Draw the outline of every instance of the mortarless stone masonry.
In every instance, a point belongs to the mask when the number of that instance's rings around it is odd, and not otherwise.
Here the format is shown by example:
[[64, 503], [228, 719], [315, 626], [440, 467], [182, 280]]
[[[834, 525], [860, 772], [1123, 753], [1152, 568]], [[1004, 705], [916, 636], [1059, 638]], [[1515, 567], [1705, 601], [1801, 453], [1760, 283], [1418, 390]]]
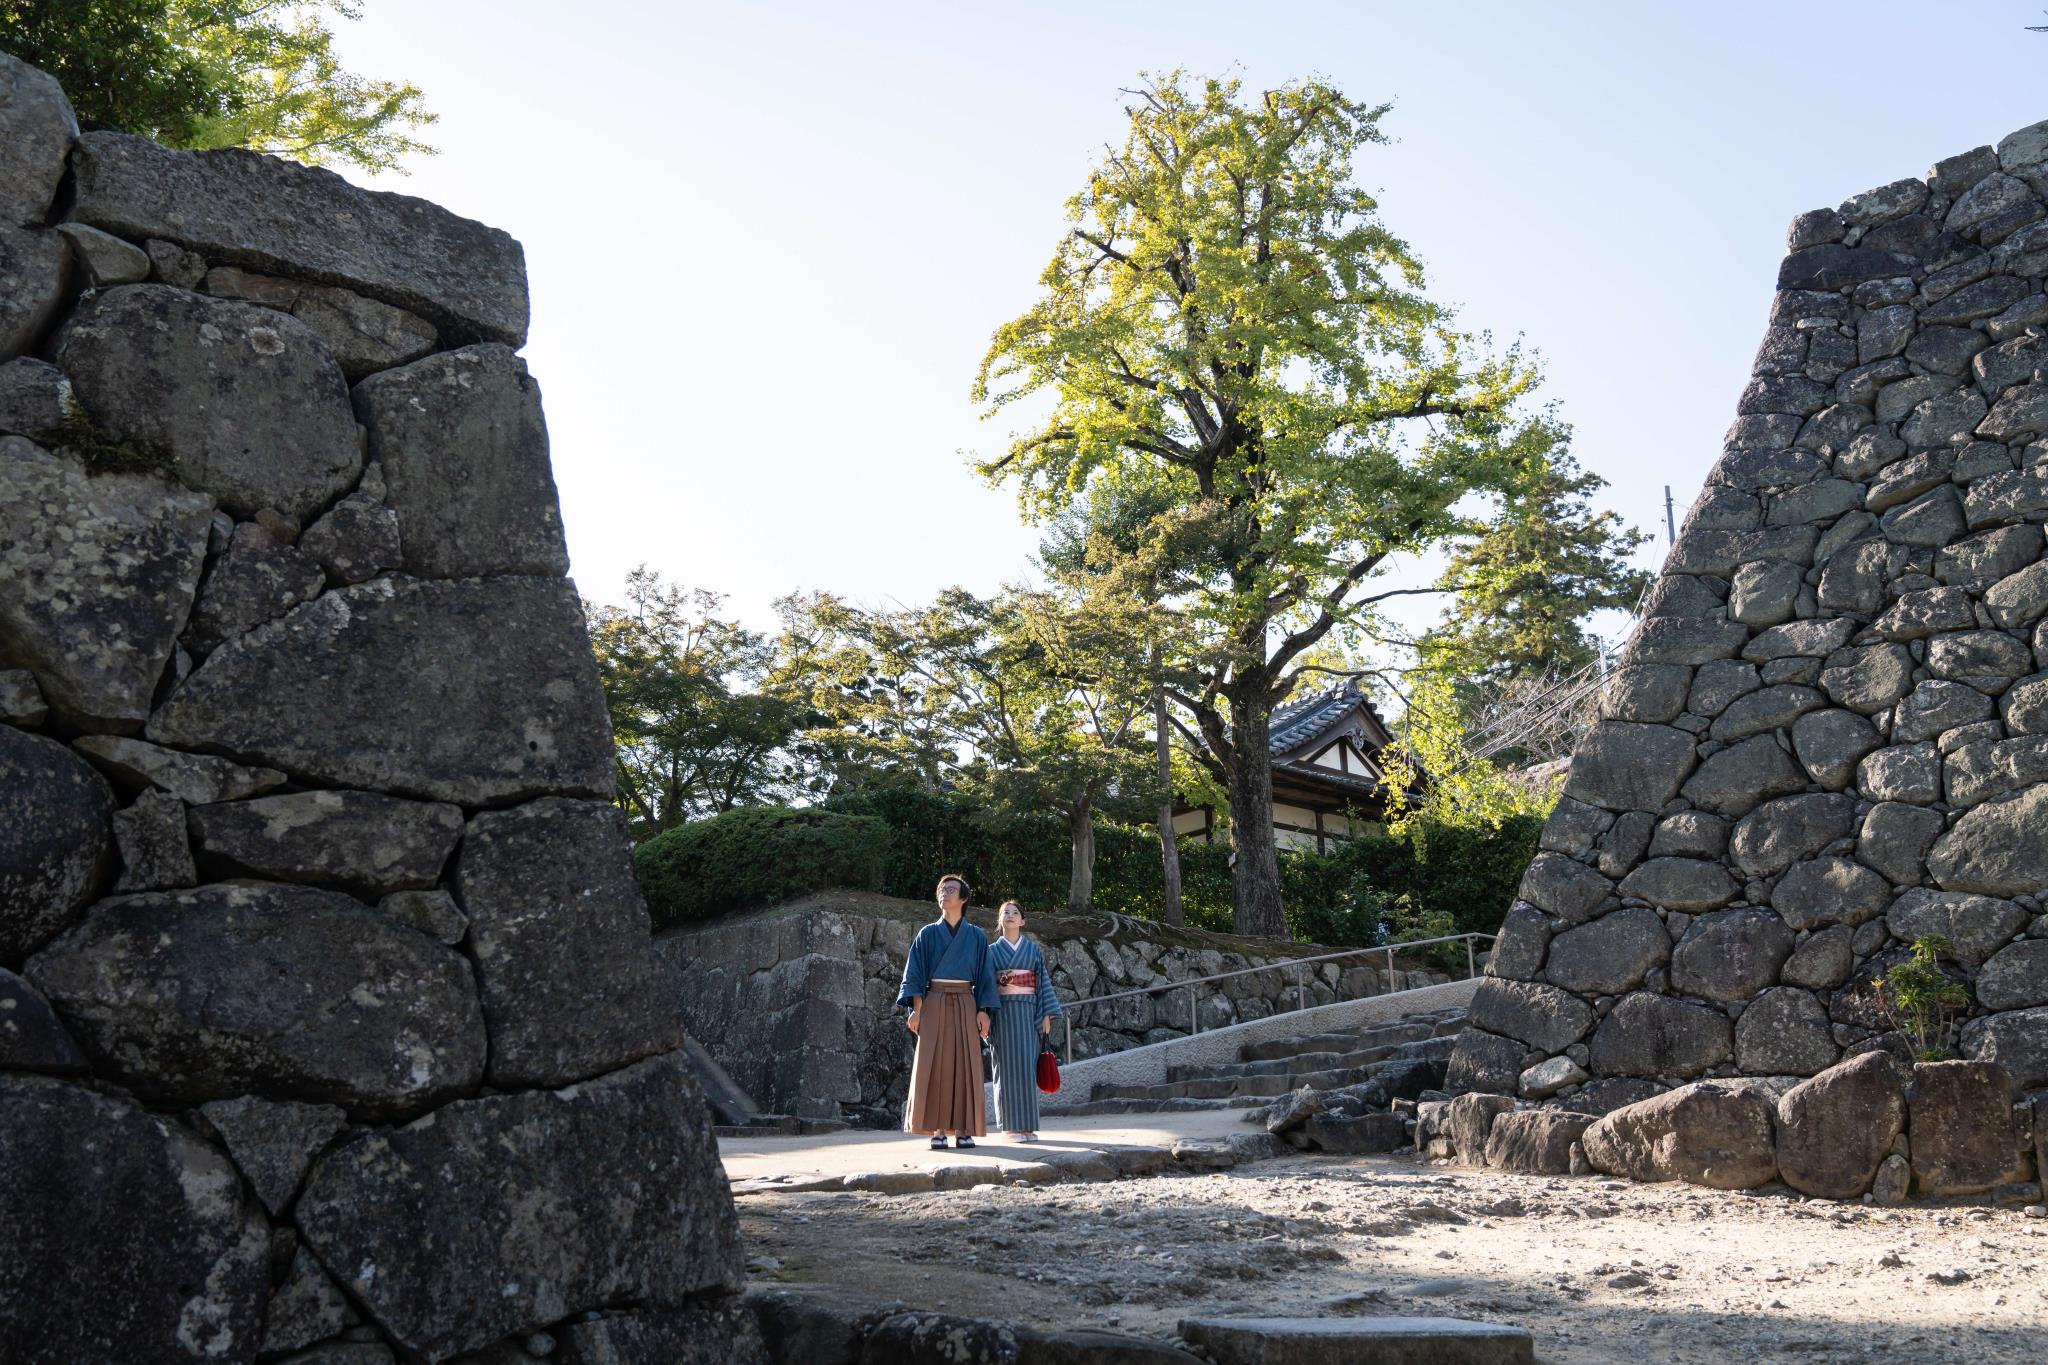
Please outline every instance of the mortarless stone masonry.
[[[680, 1061], [683, 1025], [675, 973], [655, 950], [612, 791], [607, 719], [567, 562], [537, 386], [516, 354], [527, 318], [523, 255], [511, 237], [413, 198], [359, 191], [335, 175], [244, 152], [178, 153], [123, 134], [80, 133], [54, 80], [0, 53], [0, 1211], [0, 1361], [210, 1361], [518, 1359], [574, 1341], [597, 1309], [622, 1342], [711, 1332], [729, 1316], [740, 1273], [735, 1218], [701, 1094]], [[659, 1359], [659, 1343], [605, 1356], [631, 1364]]]
[[2048, 122], [1793, 222], [1765, 337], [1724, 448], [1666, 563], [1544, 836], [1449, 1069], [1453, 1087], [1537, 1098], [1538, 1065], [1565, 1056], [1591, 1074], [1544, 1102], [1598, 1112], [1703, 1078], [1769, 1077], [1778, 1090], [1867, 1050], [1911, 1054], [1872, 986], [1924, 934], [1951, 941], [1943, 969], [1970, 988], [1973, 1002], [1954, 1042], [1963, 1057], [2004, 1067], [2020, 1092], [2048, 1091], [2048, 576], [2042, 525], [2048, 514]]

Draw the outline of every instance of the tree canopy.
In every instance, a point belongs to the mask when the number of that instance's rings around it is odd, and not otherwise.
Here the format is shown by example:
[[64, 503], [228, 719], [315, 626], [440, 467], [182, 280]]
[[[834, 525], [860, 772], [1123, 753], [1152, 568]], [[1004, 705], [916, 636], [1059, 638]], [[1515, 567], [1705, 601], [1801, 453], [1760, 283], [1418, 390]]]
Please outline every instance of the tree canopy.
[[353, 21], [361, 15], [355, 0], [0, 0], [0, 48], [58, 78], [84, 127], [137, 133], [180, 149], [243, 147], [317, 165], [349, 164], [371, 171], [403, 170], [402, 157], [435, 150], [412, 134], [435, 121], [416, 85], [366, 78], [343, 69], [323, 12]]
[[979, 469], [1017, 488], [1027, 515], [1053, 521], [1099, 498], [1157, 507], [1118, 555], [1149, 562], [1142, 576], [1174, 588], [1175, 702], [1192, 720], [1191, 745], [1230, 794], [1240, 932], [1284, 934], [1272, 823], [1267, 723], [1327, 642], [1373, 632], [1376, 604], [1413, 589], [1367, 589], [1397, 561], [1480, 529], [1467, 499], [1516, 492], [1562, 434], [1548, 419], [1517, 414], [1538, 375], [1513, 346], [1497, 354], [1425, 295], [1419, 258], [1379, 221], [1377, 201], [1353, 182], [1357, 156], [1380, 141], [1385, 106], [1355, 101], [1323, 80], [1300, 81], [1244, 99], [1238, 80], [1194, 80], [1177, 71], [1132, 90], [1126, 139], [1103, 156], [1068, 205], [1069, 224], [1040, 280], [1039, 300], [996, 332], [973, 389], [989, 416], [1044, 409]]
[[773, 652], [768, 640], [721, 616], [722, 599], [707, 591], [687, 592], [641, 565], [628, 576], [625, 606], [588, 606], [588, 626], [614, 732], [618, 800], [641, 839], [694, 819], [801, 793], [805, 786], [788, 746], [813, 715], [803, 702], [764, 688]]

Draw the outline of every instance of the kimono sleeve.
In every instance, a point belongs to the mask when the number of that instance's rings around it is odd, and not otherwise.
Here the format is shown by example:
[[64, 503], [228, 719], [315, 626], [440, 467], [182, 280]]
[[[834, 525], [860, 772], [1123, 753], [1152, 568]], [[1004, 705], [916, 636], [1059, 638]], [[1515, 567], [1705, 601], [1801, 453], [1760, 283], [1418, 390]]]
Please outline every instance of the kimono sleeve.
[[931, 981], [931, 968], [933, 956], [931, 936], [923, 929], [914, 939], [907, 957], [897, 1003], [899, 1007], [910, 1005], [914, 997], [921, 997], [929, 993]]
[[1000, 999], [994, 975], [993, 956], [986, 938], [976, 927], [973, 931], [979, 941], [976, 970], [972, 976], [977, 1009], [993, 1014], [1000, 1008]]
[[1063, 1011], [1051, 981], [1049, 969], [1042, 948], [1034, 942], [1035, 965], [1034, 969], [1037, 986], [1037, 1003], [1042, 1014], [1049, 1016], [1060, 1016]]

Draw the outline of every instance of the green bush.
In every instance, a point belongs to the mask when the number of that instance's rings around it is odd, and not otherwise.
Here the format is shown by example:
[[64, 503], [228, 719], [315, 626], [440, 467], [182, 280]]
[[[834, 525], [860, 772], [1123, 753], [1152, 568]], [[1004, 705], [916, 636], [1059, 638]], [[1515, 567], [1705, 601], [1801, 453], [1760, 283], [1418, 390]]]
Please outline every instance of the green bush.
[[[671, 924], [841, 885], [926, 901], [939, 875], [955, 870], [967, 877], [979, 905], [1014, 897], [1032, 911], [1055, 911], [1065, 906], [1071, 867], [1070, 835], [1063, 818], [1048, 812], [1012, 813], [966, 795], [901, 789], [848, 794], [811, 809], [746, 808], [671, 831], [642, 846], [637, 859], [657, 924]], [[1280, 857], [1283, 896], [1294, 935], [1331, 946], [1373, 946], [1384, 942], [1498, 929], [1541, 830], [1540, 818], [1518, 815], [1491, 832], [1421, 822], [1403, 838], [1374, 827], [1321, 853], [1291, 850]], [[1160, 847], [1153, 827], [1097, 822], [1093, 909], [1157, 920], [1164, 887]], [[1230, 933], [1233, 922], [1228, 844], [1185, 841], [1180, 846], [1185, 918], [1189, 926]], [[1462, 967], [1464, 953], [1455, 946], [1444, 951], [1443, 963]]]
[[640, 845], [635, 852], [636, 868], [656, 929], [667, 928], [732, 910], [767, 906], [829, 888], [882, 890], [892, 839], [891, 827], [880, 819], [816, 808], [796, 809], [763, 806], [742, 808], [672, 829]]

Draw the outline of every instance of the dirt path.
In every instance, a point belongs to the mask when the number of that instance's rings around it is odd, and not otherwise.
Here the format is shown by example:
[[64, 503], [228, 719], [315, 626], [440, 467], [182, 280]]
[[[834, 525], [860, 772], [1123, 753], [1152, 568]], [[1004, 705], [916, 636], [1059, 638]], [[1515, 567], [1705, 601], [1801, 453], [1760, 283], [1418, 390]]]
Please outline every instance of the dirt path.
[[1804, 1199], [1781, 1188], [1750, 1194], [1441, 1168], [1400, 1157], [1281, 1159], [1222, 1174], [1041, 1187], [997, 1186], [931, 1196], [763, 1195], [740, 1201], [743, 1232], [755, 1279], [823, 1283], [924, 1308], [1060, 1327], [1107, 1326], [1164, 1338], [1189, 1314], [1433, 1314], [1513, 1322], [1534, 1330], [1543, 1362], [1861, 1361], [1912, 1357], [1946, 1361], [2048, 1361], [2048, 1224], [2010, 1209], [1963, 1205], [1884, 1210]]

